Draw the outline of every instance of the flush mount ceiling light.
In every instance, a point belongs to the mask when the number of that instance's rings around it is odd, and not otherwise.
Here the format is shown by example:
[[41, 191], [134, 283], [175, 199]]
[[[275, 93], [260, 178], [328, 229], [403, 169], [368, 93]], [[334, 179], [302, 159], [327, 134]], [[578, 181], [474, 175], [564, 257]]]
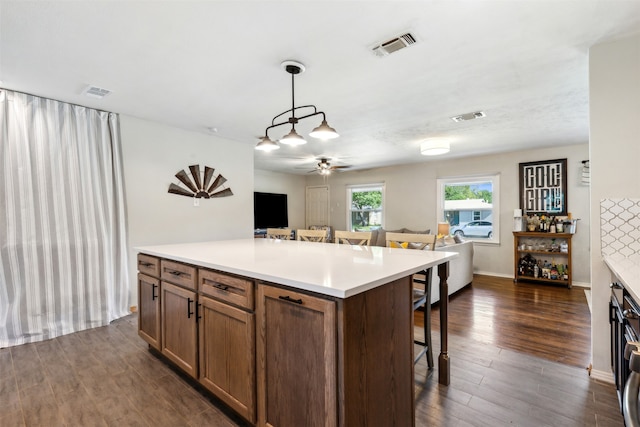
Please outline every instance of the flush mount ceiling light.
[[[328, 125], [324, 112], [320, 111], [313, 105], [295, 106], [295, 98], [294, 79], [295, 75], [305, 71], [304, 65], [295, 61], [285, 61], [280, 65], [291, 75], [292, 101], [292, 108], [277, 115], [272, 119], [271, 125], [266, 128], [265, 134], [255, 148], [256, 150], [267, 151], [271, 151], [280, 148], [277, 143], [269, 138], [268, 133], [270, 129], [287, 124], [291, 124], [291, 129], [289, 133], [280, 139], [280, 143], [294, 146], [304, 144], [307, 142], [303, 137], [296, 132], [295, 125], [301, 120], [318, 115], [322, 115], [322, 121], [320, 125], [312, 130], [309, 135], [314, 138], [323, 139], [323, 140], [336, 138], [340, 135], [333, 128]], [[296, 111], [305, 109], [312, 112], [302, 116], [296, 117]], [[275, 122], [287, 113], [291, 116], [286, 120]]]
[[434, 139], [432, 140], [428, 140], [421, 143], [420, 151], [422, 155], [429, 156], [440, 155], [448, 153], [450, 150], [450, 146], [449, 142], [445, 140]]

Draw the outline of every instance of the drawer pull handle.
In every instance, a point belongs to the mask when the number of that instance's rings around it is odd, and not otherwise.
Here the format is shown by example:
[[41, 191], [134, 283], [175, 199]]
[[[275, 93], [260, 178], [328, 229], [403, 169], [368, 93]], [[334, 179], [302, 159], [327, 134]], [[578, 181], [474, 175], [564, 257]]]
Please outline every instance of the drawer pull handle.
[[293, 299], [289, 296], [279, 296], [279, 300], [280, 299], [298, 304], [303, 304], [303, 303], [302, 299]]
[[200, 313], [200, 307], [203, 305], [199, 303], [200, 304], [196, 304], [196, 320], [201, 319], [202, 317]]
[[192, 303], [193, 303], [196, 301], [188, 297], [187, 312], [187, 317], [190, 318], [194, 313], [192, 310]]
[[144, 267], [150, 267], [154, 265], [152, 263], [140, 261], [139, 264]]
[[620, 289], [623, 287], [618, 283], [613, 282], [608, 286], [612, 289]]
[[159, 286], [155, 284], [152, 284], [152, 301], [156, 300], [157, 296], [158, 297], [156, 293], [156, 288]]
[[176, 276], [181, 276], [183, 273], [182, 272], [169, 270], [168, 273], [173, 275]]
[[212, 286], [222, 291], [226, 291], [230, 288], [229, 287], [224, 285], [219, 284], [215, 284]]
[[627, 309], [623, 311], [623, 316], [628, 319], [637, 319], [638, 317], [638, 313], [634, 310]]

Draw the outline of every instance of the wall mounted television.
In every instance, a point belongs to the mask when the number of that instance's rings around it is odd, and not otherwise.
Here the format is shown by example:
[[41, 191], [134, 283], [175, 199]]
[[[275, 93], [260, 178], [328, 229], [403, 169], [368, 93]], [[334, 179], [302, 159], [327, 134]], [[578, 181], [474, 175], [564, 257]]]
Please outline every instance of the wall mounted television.
[[288, 227], [287, 194], [268, 193], [258, 192], [254, 192], [254, 229], [276, 228], [281, 227]]

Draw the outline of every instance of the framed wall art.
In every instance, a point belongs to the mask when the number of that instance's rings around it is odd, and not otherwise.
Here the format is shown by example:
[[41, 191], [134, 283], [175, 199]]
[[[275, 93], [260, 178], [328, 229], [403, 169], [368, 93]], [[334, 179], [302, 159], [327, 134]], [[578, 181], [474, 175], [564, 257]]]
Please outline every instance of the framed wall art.
[[520, 185], [520, 207], [525, 215], [540, 214], [544, 214], [558, 216], [565, 216], [567, 213], [567, 159], [558, 159], [542, 161], [520, 163], [519, 177]]

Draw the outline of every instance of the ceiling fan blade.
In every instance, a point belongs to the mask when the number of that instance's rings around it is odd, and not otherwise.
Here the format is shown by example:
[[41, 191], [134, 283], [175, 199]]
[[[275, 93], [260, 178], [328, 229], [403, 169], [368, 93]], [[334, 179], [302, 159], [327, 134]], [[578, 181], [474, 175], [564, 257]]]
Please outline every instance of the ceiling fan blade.
[[193, 165], [189, 166], [193, 180], [198, 190], [202, 188], [201, 186], [200, 171], [199, 165]]
[[182, 183], [195, 193], [198, 191], [198, 188], [194, 186], [189, 177], [184, 170], [182, 170], [176, 174], [175, 177], [179, 179]]

